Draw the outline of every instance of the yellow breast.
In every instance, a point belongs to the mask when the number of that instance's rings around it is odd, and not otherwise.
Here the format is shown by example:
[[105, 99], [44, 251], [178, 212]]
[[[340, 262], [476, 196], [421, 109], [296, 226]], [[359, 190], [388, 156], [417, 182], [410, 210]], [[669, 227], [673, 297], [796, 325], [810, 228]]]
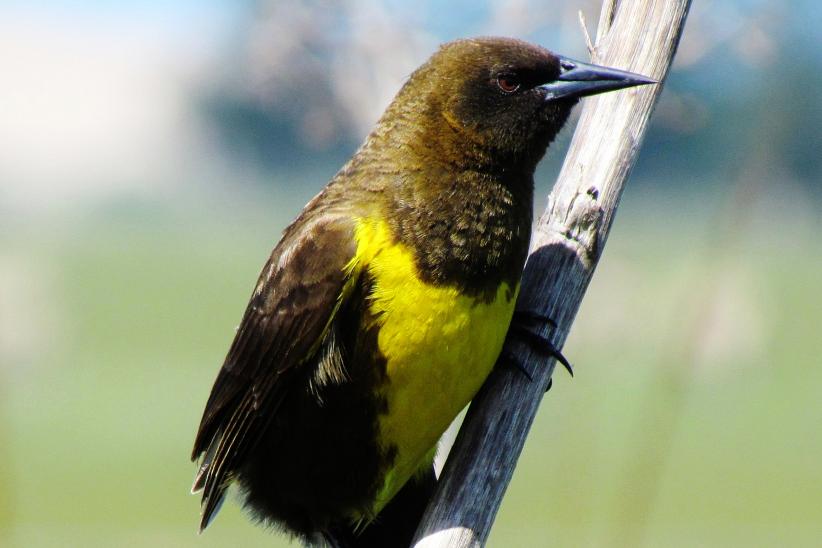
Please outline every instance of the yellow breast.
[[501, 349], [513, 311], [517, 289], [503, 283], [497, 290], [496, 298], [490, 302], [461, 294], [456, 288], [435, 286], [424, 282], [418, 277], [412, 252], [405, 246], [394, 242], [389, 229], [383, 221], [361, 220], [357, 228], [358, 252], [355, 260], [375, 280], [369, 307], [379, 323], [378, 346], [386, 361], [387, 382], [383, 389], [388, 411], [379, 418], [380, 442], [384, 448], [395, 447], [397, 451], [394, 467], [389, 471], [374, 510], [379, 511], [417, 470], [432, 459], [438, 439], [454, 418], [475, 394], [491, 370]]

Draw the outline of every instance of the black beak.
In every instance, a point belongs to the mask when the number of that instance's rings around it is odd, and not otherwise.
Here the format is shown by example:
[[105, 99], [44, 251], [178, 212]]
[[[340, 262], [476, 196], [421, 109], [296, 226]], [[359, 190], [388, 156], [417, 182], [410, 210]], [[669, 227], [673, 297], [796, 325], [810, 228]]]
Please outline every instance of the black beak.
[[553, 82], [539, 86], [547, 92], [546, 97], [547, 101], [563, 98], [578, 98], [634, 86], [659, 83], [655, 80], [638, 74], [607, 67], [584, 63], [559, 56], [561, 71], [559, 77]]

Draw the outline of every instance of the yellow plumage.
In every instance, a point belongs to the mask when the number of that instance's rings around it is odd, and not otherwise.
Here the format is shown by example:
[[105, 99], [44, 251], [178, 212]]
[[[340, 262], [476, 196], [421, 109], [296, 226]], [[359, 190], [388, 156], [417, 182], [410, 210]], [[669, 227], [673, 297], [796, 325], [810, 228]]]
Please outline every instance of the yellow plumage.
[[[308, 541], [321, 538], [335, 545], [374, 547], [408, 545], [435, 484], [430, 464], [439, 436], [478, 390], [496, 362], [511, 321], [527, 252], [533, 211], [533, 176], [535, 167], [569, 115], [578, 97], [652, 81], [632, 74], [576, 62], [523, 42], [500, 38], [482, 38], [448, 43], [414, 72], [356, 154], [285, 231], [266, 264], [206, 404], [191, 457], [202, 460], [193, 489], [203, 491], [201, 529], [211, 521], [232, 481], [240, 485], [246, 506], [262, 521], [280, 526]], [[420, 470], [417, 481], [407, 481]]]
[[379, 443], [384, 447], [397, 447], [397, 456], [378, 496], [374, 509], [377, 513], [420, 467], [430, 465], [439, 436], [474, 395], [490, 372], [502, 347], [513, 312], [518, 287], [511, 288], [505, 283], [501, 284], [494, 299], [490, 302], [464, 295], [455, 287], [429, 285], [419, 278], [411, 250], [395, 241], [386, 222], [373, 219], [359, 219], [356, 229], [357, 251], [351, 265], [354, 269], [367, 271], [375, 283], [366, 305], [379, 324], [378, 347], [386, 362], [387, 381], [382, 394], [386, 399], [388, 412], [379, 417]]

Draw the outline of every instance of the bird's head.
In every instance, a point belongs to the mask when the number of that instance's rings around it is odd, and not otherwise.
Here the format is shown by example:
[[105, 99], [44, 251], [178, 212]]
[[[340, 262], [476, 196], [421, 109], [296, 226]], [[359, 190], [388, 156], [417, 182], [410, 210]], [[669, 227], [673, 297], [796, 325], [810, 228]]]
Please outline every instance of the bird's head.
[[567, 119], [572, 108], [581, 97], [632, 86], [654, 83], [651, 79], [632, 73], [574, 61], [523, 41], [505, 38], [475, 38], [447, 43], [413, 74], [387, 113], [386, 119], [412, 120], [420, 124], [423, 135], [416, 131], [415, 141], [425, 143], [437, 156], [447, 160], [464, 161], [511, 169], [532, 170]]

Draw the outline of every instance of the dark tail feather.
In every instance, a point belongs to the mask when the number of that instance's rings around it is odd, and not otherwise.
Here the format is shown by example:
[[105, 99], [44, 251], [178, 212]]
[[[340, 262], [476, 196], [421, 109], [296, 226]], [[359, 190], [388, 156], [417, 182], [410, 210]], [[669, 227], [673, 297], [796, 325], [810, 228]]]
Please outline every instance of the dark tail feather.
[[404, 548], [410, 546], [419, 523], [436, 486], [436, 480], [433, 467], [430, 467], [427, 472], [410, 480], [368, 526], [355, 532], [353, 525], [335, 527], [324, 533], [326, 541], [334, 548]]
[[220, 488], [215, 491], [212, 487], [207, 490], [209, 478], [210, 469], [214, 464], [214, 460], [219, 438], [211, 443], [204, 456], [195, 478], [191, 491], [193, 495], [204, 491], [203, 498], [201, 504], [201, 520], [199, 530], [201, 534], [214, 518], [221, 507], [225, 497], [225, 487]]

